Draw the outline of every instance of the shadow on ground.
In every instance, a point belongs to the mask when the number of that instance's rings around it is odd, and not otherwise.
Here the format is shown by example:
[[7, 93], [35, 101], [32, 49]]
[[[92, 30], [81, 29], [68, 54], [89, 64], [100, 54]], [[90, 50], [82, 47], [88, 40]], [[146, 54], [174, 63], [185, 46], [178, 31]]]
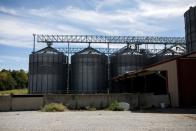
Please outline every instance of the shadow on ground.
[[155, 108], [151, 108], [149, 109], [140, 109], [132, 111], [132, 112], [137, 113], [160, 113], [175, 114], [196, 114], [196, 108], [190, 108], [192, 109], [188, 108], [171, 108], [159, 109]]

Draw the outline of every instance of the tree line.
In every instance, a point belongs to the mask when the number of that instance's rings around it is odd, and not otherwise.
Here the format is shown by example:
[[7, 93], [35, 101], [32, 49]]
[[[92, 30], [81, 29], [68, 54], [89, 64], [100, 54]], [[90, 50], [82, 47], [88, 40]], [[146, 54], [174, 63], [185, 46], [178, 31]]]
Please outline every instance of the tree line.
[[18, 89], [27, 88], [28, 84], [28, 73], [23, 70], [6, 70], [4, 69], [0, 71], [0, 90], [5, 90]]

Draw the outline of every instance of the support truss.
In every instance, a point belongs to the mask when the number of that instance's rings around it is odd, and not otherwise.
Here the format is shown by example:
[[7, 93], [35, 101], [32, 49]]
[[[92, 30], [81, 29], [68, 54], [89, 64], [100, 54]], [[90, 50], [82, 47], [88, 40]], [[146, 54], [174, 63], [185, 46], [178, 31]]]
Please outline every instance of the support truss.
[[166, 44], [164, 45], [171, 44], [176, 44], [185, 45], [185, 38], [183, 37], [163, 37], [145, 36], [111, 36], [93, 35], [45, 35], [37, 34], [37, 42], [42, 42], [47, 43], [51, 42], [52, 43], [100, 43], [123, 44], [127, 43], [130, 44]]
[[[64, 53], [67, 54], [68, 53], [73, 54], [80, 51], [84, 49], [85, 48], [79, 48], [73, 47], [75, 48], [57, 48], [58, 51], [59, 49], [59, 51]], [[105, 54], [108, 54], [108, 49], [106, 48], [94, 48], [97, 50]], [[109, 48], [109, 54], [111, 54], [119, 50], [119, 48]]]
[[[85, 48], [79, 48], [75, 47], [71, 48], [64, 48], [60, 47], [62, 48], [57, 48], [57, 50], [64, 53], [65, 54], [69, 54], [67, 53], [72, 54], [73, 54], [80, 51], [84, 49]], [[120, 50], [120, 48], [109, 48], [109, 52], [107, 48], [94, 48], [97, 50], [105, 54], [111, 54]], [[163, 49], [148, 49], [149, 52], [154, 54], [155, 53], [156, 53], [162, 50]]]

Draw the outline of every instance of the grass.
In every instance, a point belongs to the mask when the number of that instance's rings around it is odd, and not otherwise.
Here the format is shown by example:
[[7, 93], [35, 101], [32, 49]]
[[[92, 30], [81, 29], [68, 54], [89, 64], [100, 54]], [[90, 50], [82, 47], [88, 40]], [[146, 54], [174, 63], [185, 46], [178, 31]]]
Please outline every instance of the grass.
[[0, 95], [14, 94], [15, 95], [23, 95], [28, 94], [28, 89], [24, 88], [26, 89], [16, 89], [10, 90], [0, 91]]
[[113, 111], [123, 111], [123, 108], [120, 107], [118, 101], [112, 101], [108, 108], [106, 109]]
[[68, 110], [63, 104], [59, 103], [52, 103], [45, 105], [41, 110], [41, 111], [46, 112], [62, 112], [66, 110]]

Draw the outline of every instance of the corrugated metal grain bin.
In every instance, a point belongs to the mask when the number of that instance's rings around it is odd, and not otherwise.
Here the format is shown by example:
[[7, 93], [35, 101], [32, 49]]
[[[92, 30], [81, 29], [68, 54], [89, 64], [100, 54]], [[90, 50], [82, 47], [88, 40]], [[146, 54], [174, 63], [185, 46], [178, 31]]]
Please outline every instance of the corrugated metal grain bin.
[[106, 92], [107, 80], [107, 56], [94, 49], [89, 46], [89, 47], [75, 54], [71, 57], [71, 88], [70, 92], [75, 93], [95, 93]]
[[29, 88], [30, 94], [36, 94], [55, 93], [64, 93], [66, 89], [66, 84], [67, 80], [66, 76], [67, 72], [67, 56], [53, 48], [49, 46], [39, 51], [30, 54], [29, 61]]
[[179, 56], [183, 54], [184, 52], [185, 51], [178, 52], [171, 48], [166, 48], [168, 49], [164, 49], [159, 52], [152, 58], [154, 63], [160, 62], [166, 60], [174, 58]]
[[127, 72], [127, 71], [131, 71], [142, 68], [144, 66], [147, 64], [148, 58], [147, 56], [127, 46], [128, 47], [125, 47], [119, 51], [113, 54], [112, 53], [111, 60], [111, 72], [113, 77], [119, 75], [120, 75]]
[[196, 51], [196, 6], [194, 7], [190, 7], [190, 9], [189, 10], [185, 12], [184, 16], [185, 20], [185, 33], [186, 41], [187, 51], [190, 52]]

